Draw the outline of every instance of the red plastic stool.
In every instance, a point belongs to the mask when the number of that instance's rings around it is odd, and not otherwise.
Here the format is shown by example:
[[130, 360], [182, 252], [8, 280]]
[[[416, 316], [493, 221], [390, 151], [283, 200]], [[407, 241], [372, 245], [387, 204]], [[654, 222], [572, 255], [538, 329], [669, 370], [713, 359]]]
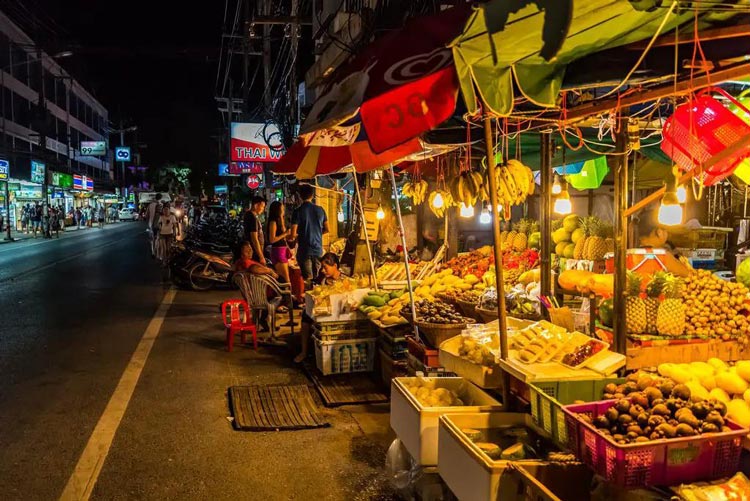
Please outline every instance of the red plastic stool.
[[[250, 309], [246, 301], [239, 299], [234, 299], [223, 302], [221, 307], [222, 317], [226, 331], [227, 350], [231, 352], [233, 348], [234, 338], [238, 332], [241, 337], [241, 343], [246, 343], [246, 332], [252, 332], [254, 349], [257, 350], [257, 332], [255, 324], [253, 323]], [[227, 309], [229, 309], [229, 313], [227, 316]]]

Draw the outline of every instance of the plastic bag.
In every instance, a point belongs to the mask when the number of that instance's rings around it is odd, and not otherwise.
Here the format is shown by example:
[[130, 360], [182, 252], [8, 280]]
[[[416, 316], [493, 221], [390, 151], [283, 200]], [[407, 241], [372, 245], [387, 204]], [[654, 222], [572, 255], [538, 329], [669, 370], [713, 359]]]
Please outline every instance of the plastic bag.
[[400, 439], [396, 438], [389, 447], [386, 455], [385, 468], [391, 484], [397, 490], [405, 489], [409, 486], [411, 479], [410, 472], [413, 460], [406, 449], [403, 445]]
[[750, 481], [743, 473], [737, 473], [733, 477], [722, 483], [682, 485], [675, 490], [682, 500], [689, 501], [750, 501]]

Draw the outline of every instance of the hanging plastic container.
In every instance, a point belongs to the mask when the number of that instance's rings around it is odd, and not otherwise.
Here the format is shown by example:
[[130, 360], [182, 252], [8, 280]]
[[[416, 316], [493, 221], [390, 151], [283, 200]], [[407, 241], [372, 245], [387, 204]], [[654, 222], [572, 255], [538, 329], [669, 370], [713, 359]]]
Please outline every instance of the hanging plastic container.
[[[750, 134], [750, 126], [716, 99], [711, 96], [711, 92], [719, 93], [729, 100], [736, 108], [750, 115], [750, 110], [732, 96], [720, 88], [711, 88], [703, 91], [690, 101], [677, 107], [673, 115], [666, 120], [663, 129], [662, 151], [668, 156], [684, 171], [689, 171], [700, 166], [711, 158]], [[704, 185], [709, 186], [731, 175], [742, 160], [750, 156], [750, 143], [724, 160], [705, 169]]]

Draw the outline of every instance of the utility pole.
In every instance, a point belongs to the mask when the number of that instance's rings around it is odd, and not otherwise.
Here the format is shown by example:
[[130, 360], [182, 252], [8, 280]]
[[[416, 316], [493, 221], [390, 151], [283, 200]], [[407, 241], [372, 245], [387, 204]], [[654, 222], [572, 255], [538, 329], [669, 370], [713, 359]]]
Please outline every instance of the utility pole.
[[44, 68], [41, 48], [37, 46], [37, 60], [39, 67], [39, 90], [38, 97], [39, 129], [39, 144], [41, 152], [41, 156], [44, 161], [44, 175], [42, 183], [42, 201], [43, 214], [46, 224], [46, 228], [44, 231], [45, 237], [52, 237], [49, 228], [49, 214], [48, 191], [47, 176], [46, 153], [46, 130], [47, 124], [46, 101], [44, 85]]
[[[298, 117], [297, 112], [297, 91], [298, 93], [296, 69], [297, 64], [298, 36], [299, 25], [297, 21], [290, 24], [292, 55], [292, 64], [290, 72], [290, 109], [292, 130], [290, 132], [291, 136], [295, 135]], [[296, 19], [299, 17], [299, 0], [292, 0], [291, 16]]]
[[[272, 62], [271, 57], [271, 24], [267, 24], [263, 24], [263, 44], [262, 51], [264, 75], [264, 98], [266, 111], [270, 110], [272, 106], [272, 92], [268, 91], [271, 84], [271, 66]], [[271, 3], [267, 0], [263, 0], [263, 14], [267, 17], [271, 15]]]
[[250, 7], [250, 0], [243, 0], [244, 4], [245, 30], [241, 38], [243, 45], [243, 94], [244, 104], [243, 109], [247, 114], [249, 111], [249, 94], [250, 90], [249, 71], [250, 43], [249, 33], [247, 30], [249, 26], [251, 14]]
[[[120, 142], [120, 147], [124, 146], [124, 129], [123, 125], [122, 116], [120, 116], [119, 130]], [[125, 188], [125, 162], [120, 160], [121, 172], [121, 177], [122, 187]]]

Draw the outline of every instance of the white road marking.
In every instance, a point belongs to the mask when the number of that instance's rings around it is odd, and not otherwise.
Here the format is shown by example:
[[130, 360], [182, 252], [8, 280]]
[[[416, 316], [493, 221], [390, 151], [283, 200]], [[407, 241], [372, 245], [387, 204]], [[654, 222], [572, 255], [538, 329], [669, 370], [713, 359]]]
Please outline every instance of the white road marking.
[[105, 461], [118, 428], [128, 406], [143, 369], [169, 309], [176, 295], [177, 290], [173, 288], [167, 291], [159, 308], [147, 327], [102, 415], [99, 420], [60, 498], [63, 501], [84, 501], [89, 499]]

